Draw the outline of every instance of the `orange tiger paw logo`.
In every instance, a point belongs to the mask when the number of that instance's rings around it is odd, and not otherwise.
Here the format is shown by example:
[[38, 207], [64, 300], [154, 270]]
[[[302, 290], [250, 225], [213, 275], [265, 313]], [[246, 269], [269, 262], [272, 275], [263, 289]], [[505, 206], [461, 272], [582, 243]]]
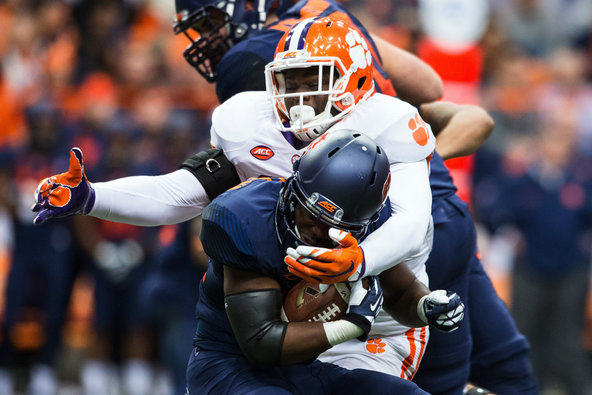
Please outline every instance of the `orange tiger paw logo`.
[[413, 131], [412, 135], [414, 139], [419, 145], [424, 146], [428, 143], [429, 135], [428, 130], [424, 121], [420, 118], [418, 114], [414, 114], [414, 118], [410, 119], [408, 123], [408, 127]]
[[384, 353], [385, 351], [386, 343], [382, 342], [382, 341], [381, 337], [377, 339], [369, 339], [366, 344], [366, 347], [367, 351], [373, 354], [377, 354]]

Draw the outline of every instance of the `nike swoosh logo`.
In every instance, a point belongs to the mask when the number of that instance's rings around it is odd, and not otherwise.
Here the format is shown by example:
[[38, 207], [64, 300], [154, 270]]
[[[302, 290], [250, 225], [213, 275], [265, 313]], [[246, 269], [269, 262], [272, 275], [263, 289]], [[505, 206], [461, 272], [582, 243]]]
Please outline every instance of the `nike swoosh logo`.
[[370, 304], [370, 307], [371, 311], [375, 311], [377, 307], [381, 304], [383, 297], [382, 295], [375, 304]]

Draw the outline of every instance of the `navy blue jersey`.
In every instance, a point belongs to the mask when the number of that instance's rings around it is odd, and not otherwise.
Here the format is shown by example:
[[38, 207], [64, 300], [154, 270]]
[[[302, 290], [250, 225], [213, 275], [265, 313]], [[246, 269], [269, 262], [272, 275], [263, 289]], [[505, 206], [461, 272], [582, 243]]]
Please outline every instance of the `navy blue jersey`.
[[[223, 277], [223, 265], [242, 270], [255, 271], [277, 280], [282, 290], [287, 291], [301, 280], [288, 272], [284, 259], [288, 245], [280, 243], [277, 232], [284, 233], [285, 229], [276, 230], [275, 219], [275, 211], [283, 181], [278, 179], [260, 178], [250, 179], [216, 198], [203, 212], [201, 237], [205, 252], [210, 258], [208, 270], [200, 285], [200, 294], [196, 309], [198, 321], [194, 345], [201, 350], [212, 350], [242, 355], [227, 318], [224, 306]], [[386, 204], [379, 219], [369, 231], [373, 230], [385, 222], [390, 214], [390, 205]]]
[[446, 206], [450, 204], [461, 210], [468, 208], [467, 204], [461, 200], [456, 193], [458, 188], [455, 185], [448, 169], [445, 165], [443, 160], [435, 150], [430, 161], [430, 186], [432, 193], [432, 216], [435, 224], [448, 222], [450, 218], [449, 211]]
[[216, 93], [221, 104], [237, 93], [256, 90], [265, 90], [264, 68], [266, 64], [273, 60], [276, 46], [286, 31], [303, 19], [319, 16], [323, 17], [332, 15], [348, 21], [357, 26], [364, 35], [371, 47], [374, 62], [376, 86], [378, 91], [390, 95], [394, 94], [394, 90], [381, 66], [381, 61], [376, 47], [369, 34], [362, 24], [339, 3], [333, 0], [302, 0], [279, 16], [280, 20], [267, 26], [259, 32], [253, 33], [246, 39], [240, 42], [226, 53], [217, 67]]

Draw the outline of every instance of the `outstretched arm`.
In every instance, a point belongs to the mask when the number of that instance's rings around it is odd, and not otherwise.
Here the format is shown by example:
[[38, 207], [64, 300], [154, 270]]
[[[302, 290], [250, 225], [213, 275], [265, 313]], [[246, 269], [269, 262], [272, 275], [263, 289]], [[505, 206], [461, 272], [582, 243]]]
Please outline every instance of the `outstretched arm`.
[[440, 99], [443, 93], [443, 84], [440, 77], [433, 68], [411, 53], [395, 46], [375, 35], [371, 34], [372, 39], [376, 45], [382, 59], [382, 66], [393, 84], [399, 98], [416, 106], [422, 103], [431, 102]]
[[489, 136], [492, 132], [494, 127], [494, 121], [484, 109], [475, 105], [460, 105], [448, 102], [433, 102], [420, 105], [420, 114], [423, 120], [430, 124], [433, 132], [436, 136], [436, 151], [444, 160], [456, 157], [469, 155], [475, 152]]
[[207, 195], [200, 182], [188, 171], [182, 169], [165, 175], [157, 176], [140, 176], [128, 177], [100, 183], [91, 184], [95, 191], [96, 196], [94, 205], [88, 214], [92, 216], [110, 221], [142, 226], [154, 226], [168, 224], [179, 223], [200, 215], [203, 209], [209, 202]]
[[153, 226], [177, 223], [199, 216], [210, 201], [229, 188], [237, 185], [240, 181], [233, 164], [229, 162], [221, 150], [211, 149], [200, 152], [190, 157], [181, 165], [181, 169], [168, 174], [157, 176], [141, 176], [127, 177], [100, 183], [90, 183], [86, 178], [82, 151], [76, 147], [70, 151], [70, 163], [68, 171], [41, 180], [34, 195], [35, 203], [32, 210], [38, 214], [34, 221], [36, 225], [53, 218], [82, 214], [89, 215], [110, 221], [142, 226]]

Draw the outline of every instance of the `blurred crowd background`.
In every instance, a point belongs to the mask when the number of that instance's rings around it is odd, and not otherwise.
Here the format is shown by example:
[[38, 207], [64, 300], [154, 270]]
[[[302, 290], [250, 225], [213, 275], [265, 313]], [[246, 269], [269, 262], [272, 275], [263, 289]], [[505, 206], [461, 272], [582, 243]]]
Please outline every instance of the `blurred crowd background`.
[[[33, 227], [33, 192], [41, 178], [68, 170], [69, 147], [82, 147], [88, 177], [93, 183], [129, 175], [156, 175], [175, 170], [187, 156], [209, 146], [210, 113], [217, 103], [213, 85], [206, 83], [181, 55], [188, 42], [172, 33], [173, 0], [4, 0], [0, 2], [0, 300], [0, 395], [17, 393], [44, 394], [182, 394], [185, 363], [190, 350], [196, 288], [207, 262], [199, 242], [199, 220], [175, 226], [141, 228], [81, 217], [56, 220]], [[479, 229], [479, 251], [499, 294], [509, 304], [520, 329], [532, 343], [531, 357], [544, 394], [583, 394], [590, 390], [592, 338], [592, 311], [590, 277], [592, 214], [592, 0], [346, 0], [347, 5], [370, 31], [416, 54], [435, 68], [444, 80], [444, 100], [483, 105], [495, 119], [496, 127], [491, 137], [475, 155], [447, 162], [464, 199], [470, 203]]]

